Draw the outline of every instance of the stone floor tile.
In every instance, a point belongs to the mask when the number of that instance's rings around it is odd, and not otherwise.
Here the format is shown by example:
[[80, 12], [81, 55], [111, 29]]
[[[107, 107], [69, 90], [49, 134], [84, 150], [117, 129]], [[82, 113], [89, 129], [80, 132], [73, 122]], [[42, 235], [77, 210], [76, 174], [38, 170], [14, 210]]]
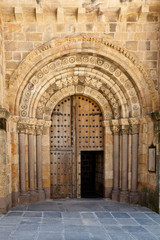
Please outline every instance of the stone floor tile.
[[97, 217], [96, 216], [93, 212], [84, 212], [80, 213], [82, 218], [85, 218], [83, 219], [88, 218], [89, 220], [89, 218], [93, 219]]
[[40, 227], [40, 232], [60, 232], [60, 233], [64, 230], [64, 226], [61, 224], [41, 224]]
[[52, 232], [46, 233], [47, 232], [43, 233], [45, 232], [40, 232], [38, 236], [37, 240], [64, 240], [63, 233], [50, 233]]
[[119, 224], [128, 226], [132, 225], [130, 226], [134, 225], [138, 225], [138, 224], [135, 220], [126, 218], [116, 218], [116, 219], [118, 223]]
[[131, 233], [136, 240], [157, 240], [157, 238], [151, 234], [149, 233]]
[[88, 219], [86, 218], [82, 220], [83, 224], [86, 226], [96, 226], [100, 225], [100, 222], [99, 221], [95, 219], [89, 219], [91, 218]]
[[147, 233], [148, 232], [144, 227], [140, 226], [124, 226], [121, 228], [129, 232], [136, 233]]
[[79, 233], [84, 232], [88, 232], [88, 228], [86, 226], [80, 225], [64, 225], [64, 228], [65, 232], [81, 232]]
[[130, 218], [130, 215], [128, 213], [122, 212], [111, 212], [112, 215], [116, 218]]
[[80, 213], [78, 212], [64, 212], [63, 211], [62, 216], [64, 219], [67, 218], [75, 218], [73, 219], [77, 218], [81, 218]]
[[104, 212], [95, 212], [96, 216], [99, 218], [113, 218], [113, 215], [112, 217], [111, 213], [106, 212], [102, 211]]
[[90, 240], [90, 236], [88, 232], [82, 232], [80, 233], [75, 231], [73, 232], [66, 232], [65, 235], [65, 240]]
[[46, 218], [62, 218], [62, 216], [61, 212], [55, 212], [51, 211], [53, 212], [43, 212], [43, 217]]
[[119, 234], [113, 233], [109, 233], [109, 237], [110, 236], [112, 240], [134, 240], [134, 238], [130, 235], [128, 234], [130, 233], [126, 234], [128, 233]]
[[42, 212], [37, 212], [37, 211], [35, 212], [31, 212], [27, 211], [29, 212], [25, 212], [23, 216], [24, 217], [42, 217]]
[[35, 218], [31, 217], [24, 217], [21, 222], [20, 224], [40, 224], [41, 222], [41, 218], [39, 217], [33, 217]]
[[63, 224], [66, 225], [83, 225], [83, 223], [82, 219], [71, 219], [73, 218], [68, 219], [70, 218], [66, 219], [67, 218], [63, 219]]
[[15, 212], [7, 212], [9, 213], [5, 216], [7, 217], [11, 217], [14, 216], [12, 217], [18, 216], [19, 216], [19, 217], [23, 215], [23, 212], [19, 212], [13, 211]]
[[142, 218], [145, 219], [143, 218], [149, 219], [149, 216], [146, 214], [142, 212], [133, 212], [128, 214], [130, 215], [130, 216], [137, 219], [138, 218]]
[[116, 225], [118, 223], [115, 219], [107, 218], [100, 218], [99, 220], [101, 224], [106, 225]]
[[143, 218], [135, 218], [135, 219], [139, 224], [144, 225], [157, 225], [159, 224], [155, 221], [151, 219]]

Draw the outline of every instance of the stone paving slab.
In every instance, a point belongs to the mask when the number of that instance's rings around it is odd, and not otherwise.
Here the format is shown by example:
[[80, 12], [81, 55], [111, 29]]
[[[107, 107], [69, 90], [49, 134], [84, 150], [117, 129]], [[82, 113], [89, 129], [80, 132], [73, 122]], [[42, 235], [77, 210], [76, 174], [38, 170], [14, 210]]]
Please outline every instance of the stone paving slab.
[[104, 199], [70, 199], [65, 200], [52, 200], [41, 203], [31, 204], [24, 206], [19, 206], [10, 210], [7, 215], [0, 215], [0, 240], [73, 240], [139, 240], [160, 240], [160, 215], [157, 214], [146, 208], [138, 206], [132, 206], [127, 204], [123, 204]]

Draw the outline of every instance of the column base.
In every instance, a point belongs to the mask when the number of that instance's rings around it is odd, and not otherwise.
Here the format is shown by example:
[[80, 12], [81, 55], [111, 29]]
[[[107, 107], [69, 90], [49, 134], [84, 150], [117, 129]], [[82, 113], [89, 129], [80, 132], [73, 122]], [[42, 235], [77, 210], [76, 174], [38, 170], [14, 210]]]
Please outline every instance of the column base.
[[37, 191], [38, 193], [38, 201], [44, 201], [45, 199], [45, 195], [44, 190], [39, 190]]
[[104, 187], [104, 198], [111, 198], [111, 195], [112, 187]]
[[139, 196], [138, 192], [132, 192], [131, 190], [129, 197], [129, 203], [132, 204], [138, 204], [139, 202]]
[[26, 191], [26, 193], [20, 193], [19, 200], [19, 204], [24, 204], [22, 205], [27, 204], [29, 203], [29, 195]]
[[121, 191], [120, 194], [120, 202], [124, 203], [128, 203], [129, 201], [128, 191]]
[[36, 191], [30, 191], [29, 194], [29, 202], [32, 203], [36, 203], [38, 200], [38, 195]]
[[115, 201], [119, 201], [120, 197], [120, 193], [119, 190], [113, 190], [111, 196], [112, 200]]

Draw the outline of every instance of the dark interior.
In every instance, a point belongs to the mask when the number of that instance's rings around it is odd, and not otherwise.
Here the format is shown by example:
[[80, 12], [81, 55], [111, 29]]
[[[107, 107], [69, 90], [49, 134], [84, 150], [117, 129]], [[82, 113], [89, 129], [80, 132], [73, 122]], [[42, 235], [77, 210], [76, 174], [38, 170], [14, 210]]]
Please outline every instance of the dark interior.
[[103, 164], [103, 151], [82, 151], [81, 154], [81, 197], [84, 198], [92, 198], [103, 197], [103, 181], [104, 183], [103, 174], [104, 167]]

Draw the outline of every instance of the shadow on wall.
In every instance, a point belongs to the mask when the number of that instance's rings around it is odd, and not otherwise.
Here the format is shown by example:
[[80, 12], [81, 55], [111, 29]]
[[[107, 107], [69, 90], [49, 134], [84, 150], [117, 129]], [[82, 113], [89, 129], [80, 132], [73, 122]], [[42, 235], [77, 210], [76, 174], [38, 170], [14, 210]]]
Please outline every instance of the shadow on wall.
[[142, 187], [142, 189], [140, 195], [140, 204], [143, 206], [145, 206], [158, 213], [159, 213], [159, 196], [158, 189], [157, 189], [154, 191], [146, 187]]

